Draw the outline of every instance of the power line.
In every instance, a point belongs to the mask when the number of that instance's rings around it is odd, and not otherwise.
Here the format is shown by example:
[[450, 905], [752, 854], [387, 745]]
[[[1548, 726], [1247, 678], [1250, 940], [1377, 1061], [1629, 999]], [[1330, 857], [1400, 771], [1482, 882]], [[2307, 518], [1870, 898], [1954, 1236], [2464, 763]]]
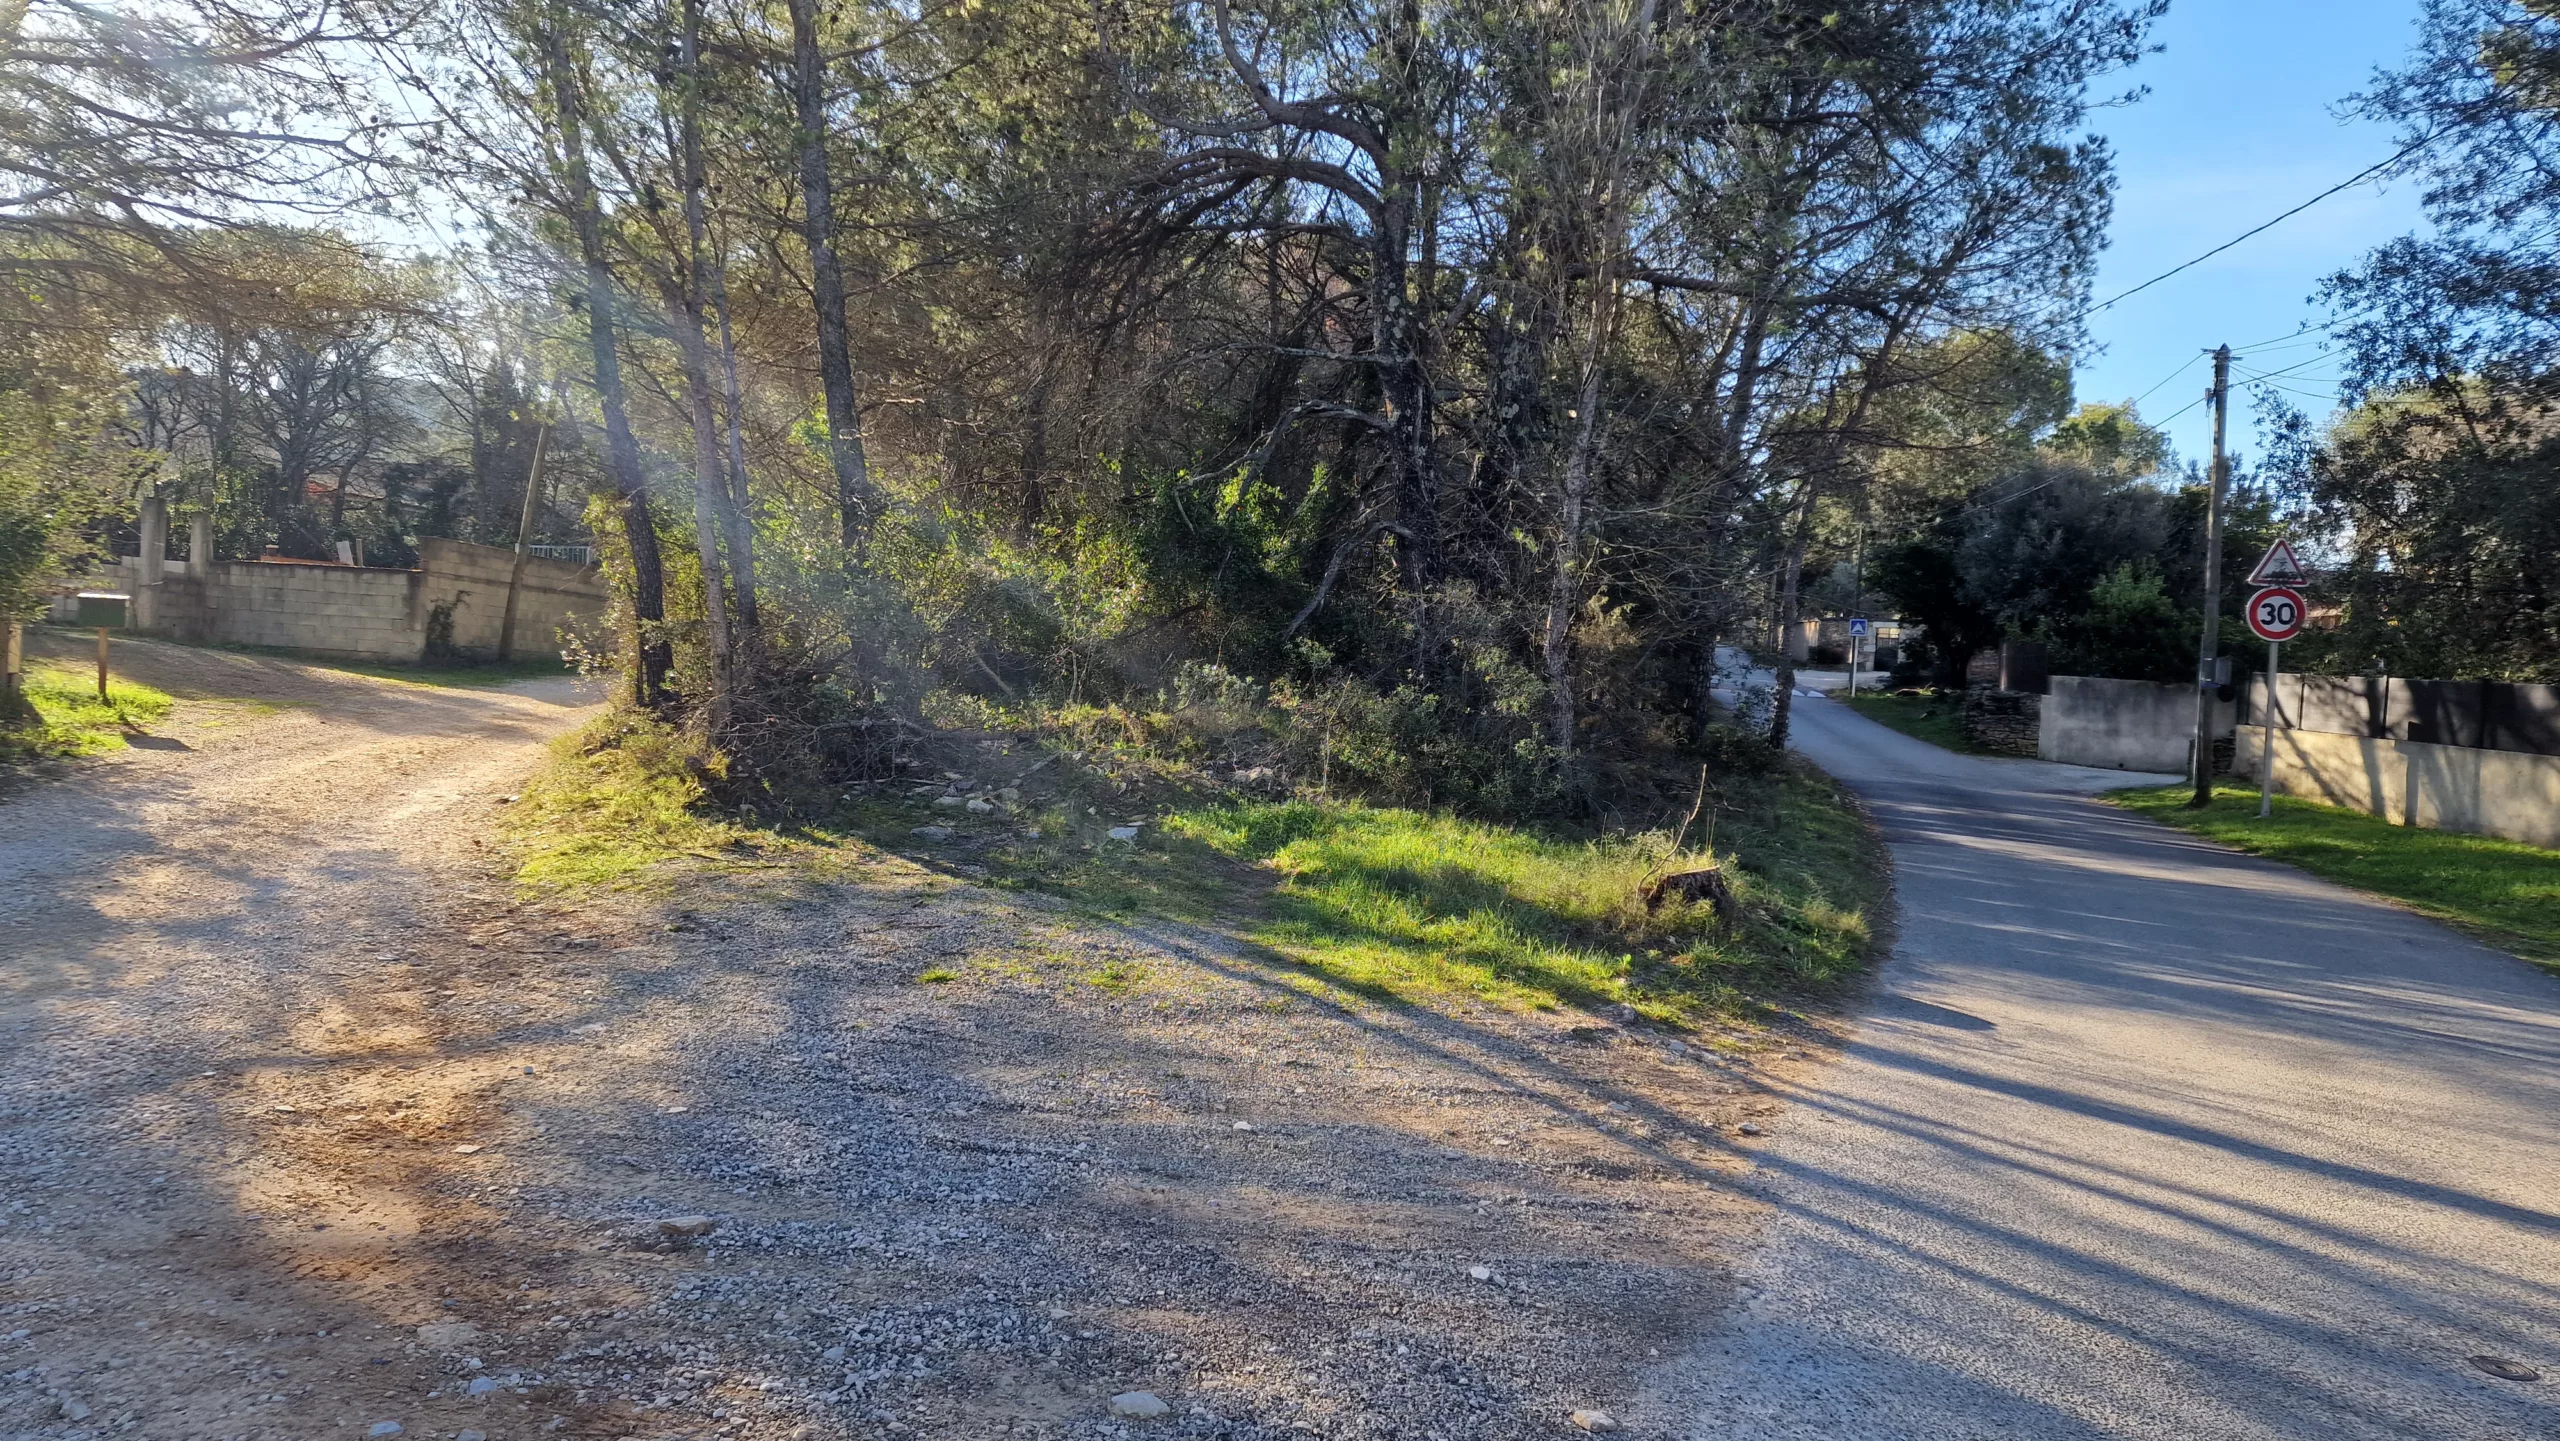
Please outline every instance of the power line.
[[2160, 429], [2189, 411], [2204, 403], [2211, 398], [2211, 391], [2207, 392], [2159, 421], [2146, 423], [2155, 429]]
[[2305, 368], [2323, 363], [2333, 358], [2325, 353], [2286, 367], [2245, 377], [2252, 380], [2262, 380], [2291, 375]]
[[2317, 324], [2307, 321], [2293, 331], [2265, 340], [2235, 346], [2235, 352], [2254, 352], [2289, 347], [2282, 344], [2304, 337], [2317, 336], [2335, 328], [2340, 322], [2332, 320]]
[[2079, 319], [2093, 315], [2222, 253], [2316, 205], [2381, 173], [2432, 142], [2440, 132], [2430, 132], [2385, 159], [2232, 239], [2081, 312]]
[[2128, 403], [2130, 407], [2135, 407], [2192, 367], [2203, 355], [2199, 354], [2191, 357], [2158, 382]]

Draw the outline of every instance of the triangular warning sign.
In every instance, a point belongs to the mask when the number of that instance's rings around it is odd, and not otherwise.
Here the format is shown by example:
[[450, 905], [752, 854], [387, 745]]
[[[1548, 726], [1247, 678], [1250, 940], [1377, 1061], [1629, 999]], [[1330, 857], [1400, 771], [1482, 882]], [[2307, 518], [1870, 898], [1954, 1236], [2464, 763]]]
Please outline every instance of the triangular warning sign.
[[2309, 580], [2309, 573], [2302, 565], [2289, 541], [2280, 539], [2270, 546], [2247, 579], [2248, 584], [2261, 587], [2302, 585]]

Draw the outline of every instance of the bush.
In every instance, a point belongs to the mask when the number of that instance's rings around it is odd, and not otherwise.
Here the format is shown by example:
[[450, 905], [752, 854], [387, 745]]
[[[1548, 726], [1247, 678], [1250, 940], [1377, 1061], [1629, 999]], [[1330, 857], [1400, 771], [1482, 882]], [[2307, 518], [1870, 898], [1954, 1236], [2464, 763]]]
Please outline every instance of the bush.
[[2196, 615], [2179, 607], [2167, 594], [2161, 574], [2147, 562], [2125, 562], [2095, 584], [2086, 610], [2039, 627], [2038, 635], [2047, 647], [2052, 673], [2175, 683], [2193, 675], [2198, 625]]

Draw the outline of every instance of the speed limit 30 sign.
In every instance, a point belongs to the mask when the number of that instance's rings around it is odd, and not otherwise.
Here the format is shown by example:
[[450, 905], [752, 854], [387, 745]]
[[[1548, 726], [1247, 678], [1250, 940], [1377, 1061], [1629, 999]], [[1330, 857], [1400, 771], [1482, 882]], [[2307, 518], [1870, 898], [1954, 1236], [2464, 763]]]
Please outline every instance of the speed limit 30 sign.
[[2304, 620], [2306, 607], [2302, 596], [2295, 590], [2285, 587], [2272, 587], [2259, 591], [2252, 597], [2247, 610], [2248, 625], [2257, 636], [2272, 643], [2290, 640], [2300, 633]]

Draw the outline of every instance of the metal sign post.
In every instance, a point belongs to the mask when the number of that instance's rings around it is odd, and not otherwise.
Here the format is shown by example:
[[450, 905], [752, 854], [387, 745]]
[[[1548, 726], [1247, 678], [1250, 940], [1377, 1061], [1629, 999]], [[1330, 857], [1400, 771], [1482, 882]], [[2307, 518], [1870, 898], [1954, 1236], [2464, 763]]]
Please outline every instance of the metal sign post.
[[1854, 617], [1849, 620], [1849, 665], [1848, 696], [1853, 700], [1857, 695], [1861, 650], [1869, 632], [1869, 621], [1864, 617]]
[[[2247, 609], [2247, 620], [2253, 632], [2268, 642], [2269, 658], [2266, 678], [2267, 714], [2260, 718], [2262, 734], [2260, 819], [2271, 816], [2276, 721], [2279, 710], [2280, 644], [2300, 633], [2307, 609], [2300, 593], [2280, 584], [2256, 592]], [[2298, 574], [2299, 565], [2293, 565], [2291, 548], [2286, 542], [2277, 541], [2252, 577], [2268, 572], [2281, 551], [2283, 560]]]

